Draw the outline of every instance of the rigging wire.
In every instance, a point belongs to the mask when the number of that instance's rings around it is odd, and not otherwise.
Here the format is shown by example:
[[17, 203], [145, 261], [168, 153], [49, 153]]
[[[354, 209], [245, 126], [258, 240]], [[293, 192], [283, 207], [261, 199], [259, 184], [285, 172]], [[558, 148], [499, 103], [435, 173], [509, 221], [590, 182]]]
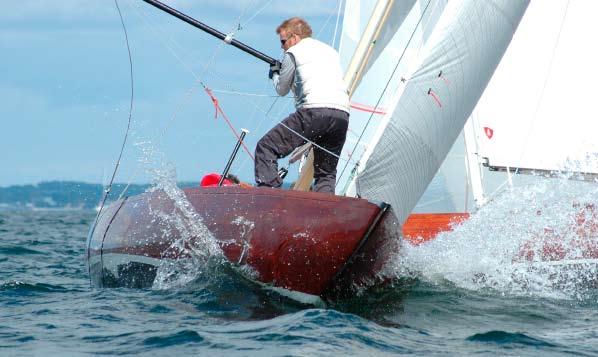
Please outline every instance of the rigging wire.
[[[343, 6], [343, 0], [339, 0], [338, 5], [338, 10], [337, 15], [334, 32], [331, 45], [334, 49], [335, 47], [336, 40], [337, 38], [337, 34], [339, 23], [340, 18], [341, 10]], [[340, 48], [340, 43], [339, 46]]]
[[[426, 14], [430, 4], [432, 0], [429, 0], [426, 5], [422, 12], [420, 17], [403, 50], [390, 76], [375, 105], [374, 104], [374, 109], [378, 109], [383, 97], [391, 82], [408, 48]], [[349, 155], [349, 157], [353, 157], [358, 145], [363, 137], [374, 115], [373, 111], [369, 117], [353, 149]], [[345, 172], [349, 162], [346, 162], [340, 174], [337, 179], [337, 184]], [[357, 163], [358, 166], [361, 159], [360, 158]]]
[[[176, 108], [169, 120], [166, 123], [160, 137], [160, 141], [164, 138], [167, 132], [169, 125], [176, 119], [183, 108], [188, 102], [190, 100], [191, 96], [198, 88], [196, 84], [200, 84], [205, 90], [207, 87], [201, 79], [208, 70], [208, 69], [214, 62], [217, 55], [225, 46], [225, 42], [220, 42], [208, 61], [203, 67], [202, 71], [199, 75], [181, 58], [173, 47], [178, 47], [179, 49], [183, 49], [183, 47], [179, 45], [177, 41], [168, 36], [164, 29], [159, 25], [155, 25], [149, 20], [149, 16], [142, 9], [133, 7], [146, 23], [148, 23], [150, 28], [157, 33], [156, 29], [162, 32], [161, 36], [157, 36], [163, 44], [177, 60], [194, 78], [196, 82], [187, 92]], [[170, 43], [167, 42], [163, 39], [166, 38]]]
[[[212, 53], [210, 60], [204, 65], [202, 70], [201, 75], [196, 74], [194, 70], [181, 58], [173, 47], [178, 47], [181, 51], [183, 48], [178, 42], [169, 36], [160, 25], [155, 25], [149, 20], [149, 16], [139, 8], [135, 7], [129, 3], [129, 6], [135, 10], [137, 14], [141, 17], [158, 36], [162, 43], [185, 69], [192, 74], [195, 79], [197, 84], [200, 84], [207, 93], [209, 93], [209, 89], [201, 79], [209, 69], [221, 49], [224, 48], [225, 43], [221, 42], [218, 46]], [[188, 91], [186, 95], [178, 105], [170, 119], [164, 126], [162, 133], [160, 135], [159, 140], [161, 143], [166, 134], [169, 126], [176, 118], [182, 109], [188, 102], [192, 95], [198, 88], [195, 83]], [[135, 176], [138, 174], [139, 166], [128, 181], [127, 185], [122, 192], [118, 199], [123, 197]], [[214, 97], [210, 96], [216, 107], [216, 112], [219, 112], [225, 116], [222, 110], [217, 105], [217, 101], [214, 101]], [[237, 19], [237, 24], [249, 6], [247, 5], [245, 9]], [[238, 133], [236, 133], [233, 127], [229, 125], [238, 139]], [[244, 147], [250, 157], [252, 156], [245, 146]], [[161, 34], [155, 30], [160, 29]], [[170, 42], [169, 44], [164, 38]]]
[[[243, 96], [256, 97], [261, 97], [276, 98], [280, 96], [276, 95], [266, 94], [255, 93], [243, 92], [231, 90], [213, 89], [210, 90], [215, 93], [219, 93], [235, 95]], [[290, 97], [282, 97], [285, 98], [291, 99]]]
[[[135, 8], [137, 12], [150, 27], [153, 31], [156, 28], [162, 32], [162, 36], [158, 33], [160, 39], [163, 44], [187, 71], [192, 74], [196, 81], [196, 83], [202, 86], [204, 90], [209, 89], [214, 92], [216, 91], [210, 89], [201, 78], [204, 77], [207, 72], [209, 72], [218, 77], [210, 68], [215, 61], [215, 58], [225, 45], [225, 42], [221, 42], [216, 50], [212, 54], [211, 58], [204, 66], [202, 71], [199, 75], [178, 55], [176, 50], [172, 47], [178, 47], [179, 49], [183, 49], [176, 41], [169, 37], [162, 27], [158, 25], [154, 26], [150, 20], [148, 15], [139, 9]], [[192, 95], [198, 87], [194, 84], [189, 90], [184, 98], [179, 104], [169, 121], [165, 125], [164, 133], [161, 135], [164, 137], [169, 125], [174, 121], [182, 109], [188, 102]], [[236, 20], [237, 25], [236, 30], [228, 34], [231, 36], [239, 32], [245, 28], [241, 24], [241, 19], [244, 15], [250, 6], [249, 2]], [[267, 4], [262, 7], [257, 13], [261, 12], [272, 0], [269, 0]], [[174, 46], [170, 46], [162, 37], [167, 38]], [[250, 17], [250, 20], [246, 21], [245, 25], [257, 15], [255, 14]]]
[[[334, 153], [323, 147], [308, 139], [304, 136], [292, 129], [286, 125], [281, 121], [278, 123], [302, 139], [325, 152], [341, 160], [345, 160], [341, 156]], [[335, 12], [331, 12], [320, 29], [316, 35], [317, 39], [327, 27]], [[340, 9], [342, 4], [342, 0], [339, 0], [339, 9], [337, 14], [337, 18], [333, 40], [333, 44], [336, 37], [336, 33], [338, 24], [338, 16], [340, 16]], [[269, 110], [264, 114], [267, 118], [270, 111], [274, 106], [276, 102], [279, 98], [289, 98], [291, 97], [276, 96], [276, 98], [270, 106]], [[286, 109], [290, 105], [287, 103], [281, 111]], [[304, 6], [301, 10], [304, 11]]]
[[[270, 121], [276, 124], [282, 122], [277, 118], [283, 117], [283, 111], [289, 111], [290, 101], [281, 107], [276, 117], [271, 117], [270, 113], [280, 98], [287, 99], [293, 99], [287, 96], [283, 96], [273, 95], [274, 99], [267, 110], [265, 111], [257, 105], [255, 101], [251, 102], [254, 107], [254, 113], [256, 110], [262, 112], [263, 118], [259, 122], [257, 126], [254, 130], [258, 131], [266, 121], [266, 119], [270, 119]], [[324, 24], [318, 31], [314, 37], [319, 38], [334, 14], [334, 12], [331, 12]], [[242, 168], [246, 165], [247, 161], [246, 157], [242, 162], [240, 166]], [[303, 11], [304, 13], [305, 4], [304, 2], [301, 9], [299, 12], [299, 17]], [[250, 96], [249, 94], [243, 93], [238, 93], [239, 95], [243, 95]], [[305, 138], [299, 135], [302, 139], [306, 140]], [[345, 159], [339, 157], [340, 161]], [[339, 0], [339, 5], [343, 1]], [[308, 140], [308, 142], [314, 144], [314, 143]], [[340, 15], [340, 11], [339, 9], [338, 15]], [[337, 19], [337, 26], [338, 24], [338, 17]], [[293, 132], [293, 133], [298, 135], [297, 133]], [[252, 119], [254, 114], [252, 114]], [[336, 27], [335, 32], [336, 34]]]
[[[99, 219], [112, 188], [122, 157], [130, 129], [133, 109], [134, 97], [134, 84], [133, 67], [131, 51], [127, 32], [124, 20], [117, 0], [114, 0], [116, 7], [118, 11], [124, 35], [127, 48], [129, 62], [130, 84], [130, 102], [127, 126], [120, 150], [111, 178], [107, 187], [104, 191], [104, 194], [100, 206], [90, 233], [90, 237], [93, 235]], [[103, 249], [103, 239], [102, 241], [101, 249]], [[89, 257], [89, 245], [88, 247], [88, 259]], [[91, 240], [87, 243], [90, 244]]]
[[[201, 75], [197, 75], [189, 65], [178, 55], [176, 50], [173, 47], [183, 48], [176, 41], [167, 35], [160, 25], [154, 26], [147, 15], [141, 10], [135, 7], [133, 7], [136, 11], [150, 26], [153, 30], [158, 29], [162, 32], [162, 36], [158, 36], [174, 57], [181, 63], [183, 67], [193, 75], [197, 83], [208, 93], [217, 91], [215, 90], [211, 90], [201, 79], [212, 65], [218, 52], [224, 47], [224, 42], [220, 44], [218, 48], [213, 53], [210, 59], [203, 69]], [[180, 102], [172, 116], [165, 126], [162, 134], [161, 139], [165, 136], [167, 130], [171, 122], [173, 122], [182, 109], [187, 103], [198, 87], [194, 84], [187, 93], [184, 99]], [[277, 120], [269, 115], [271, 110], [273, 109], [280, 96], [274, 96], [274, 100], [266, 111], [259, 107], [255, 101], [251, 101], [251, 103], [255, 109], [263, 113], [264, 116], [257, 127], [261, 127], [265, 119], [272, 119]], [[270, 4], [273, 0], [270, 0], [264, 5], [246, 21], [241, 26], [241, 18], [249, 6], [249, 4], [237, 20], [238, 25], [236, 31], [232, 32], [230, 35], [234, 34], [240, 31]], [[334, 12], [332, 12], [327, 19], [325, 25], [321, 28], [316, 37], [320, 35], [320, 34], [327, 25], [334, 14]], [[317, 145], [291, 130], [293, 132], [314, 145], [315, 146], [333, 155], [334, 154], [322, 147]], [[212, 96], [210, 96], [215, 105], [218, 101]], [[232, 94], [241, 93], [237, 91], [227, 91]], [[170, 43], [170, 44], [161, 38], [163, 35]], [[288, 104], [280, 111], [282, 112], [288, 105]], [[238, 137], [236, 132], [233, 133]], [[344, 160], [343, 158], [339, 157], [339, 159]], [[340, 15], [340, 11], [339, 9], [338, 15]], [[235, 130], [231, 125], [231, 129]], [[248, 152], [249, 156], [253, 156]], [[221, 108], [220, 111], [222, 113]]]
[[269, 0], [258, 10], [247, 20], [242, 24], [241, 24], [239, 20], [238, 30], [242, 30], [246, 26], [265, 9], [271, 4], [273, 0]]

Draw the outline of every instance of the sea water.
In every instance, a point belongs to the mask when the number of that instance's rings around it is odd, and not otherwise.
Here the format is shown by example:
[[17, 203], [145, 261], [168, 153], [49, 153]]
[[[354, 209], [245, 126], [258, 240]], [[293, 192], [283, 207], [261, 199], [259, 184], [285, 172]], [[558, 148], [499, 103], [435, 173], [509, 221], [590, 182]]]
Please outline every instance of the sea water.
[[[512, 260], [522, 241], [546, 227], [569, 227], [576, 214], [571, 201], [598, 201], [596, 192], [570, 184], [547, 182], [506, 192], [452, 232], [442, 234], [436, 241], [419, 246], [404, 246], [385, 271], [394, 278], [390, 285], [373, 289], [351, 299], [326, 303], [311, 303], [290, 298], [254, 283], [219, 259], [198, 260], [203, 266], [194, 271], [184, 267], [168, 266], [164, 278], [153, 289], [100, 289], [91, 287], [85, 259], [85, 237], [96, 215], [91, 211], [0, 211], [0, 355], [77, 355], [98, 354], [286, 356], [341, 355], [510, 355], [516, 356], [598, 355], [598, 291], [583, 279], [572, 276], [564, 284], [552, 282], [553, 272], [521, 270]], [[206, 245], [200, 256], [217, 256], [207, 236]], [[188, 229], [201, 230], [201, 225]]]

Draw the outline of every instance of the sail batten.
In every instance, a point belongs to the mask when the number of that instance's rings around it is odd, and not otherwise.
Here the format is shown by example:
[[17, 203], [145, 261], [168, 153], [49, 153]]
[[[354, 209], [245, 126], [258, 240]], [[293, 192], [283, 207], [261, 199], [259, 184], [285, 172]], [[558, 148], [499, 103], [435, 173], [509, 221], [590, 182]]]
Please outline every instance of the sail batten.
[[518, 0], [503, 0], [483, 1], [463, 0], [449, 2], [433, 30], [428, 41], [423, 48], [415, 70], [405, 85], [403, 93], [398, 99], [386, 126], [379, 126], [379, 139], [365, 155], [368, 159], [357, 179], [357, 192], [361, 197], [391, 203], [400, 222], [404, 222], [443, 162], [488, 82], [510, 41], [514, 31], [529, 2]]

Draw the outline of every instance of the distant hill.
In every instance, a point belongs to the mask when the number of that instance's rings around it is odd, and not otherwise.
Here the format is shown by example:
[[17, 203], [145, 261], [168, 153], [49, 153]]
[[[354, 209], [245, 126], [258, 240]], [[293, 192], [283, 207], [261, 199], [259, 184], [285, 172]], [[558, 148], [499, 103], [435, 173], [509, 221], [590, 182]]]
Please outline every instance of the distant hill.
[[[104, 187], [100, 184], [93, 184], [81, 182], [61, 181], [51, 181], [49, 182], [44, 182], [34, 185], [17, 185], [6, 187], [0, 187], [0, 210], [25, 209], [94, 209], [100, 202]], [[134, 195], [145, 191], [151, 186], [148, 184], [131, 184], [127, 191], [127, 195]], [[125, 184], [113, 184], [111, 194], [113, 199], [119, 195], [125, 187]], [[187, 187], [196, 186], [198, 183], [182, 182], [177, 185], [182, 188]]]

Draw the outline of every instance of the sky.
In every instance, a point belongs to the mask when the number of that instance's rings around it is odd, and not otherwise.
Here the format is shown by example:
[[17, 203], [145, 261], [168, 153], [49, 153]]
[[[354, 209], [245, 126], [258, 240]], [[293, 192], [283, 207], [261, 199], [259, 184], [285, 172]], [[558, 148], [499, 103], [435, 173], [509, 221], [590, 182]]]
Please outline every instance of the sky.
[[[114, 169], [128, 124], [131, 89], [129, 60], [124, 32], [114, 0], [23, 0], [4, 3], [0, 18], [0, 67], [3, 73], [0, 77], [0, 186], [32, 184], [53, 179], [107, 184]], [[221, 115], [216, 118], [213, 103], [201, 84], [213, 90], [223, 111], [236, 129], [248, 128], [246, 144], [252, 154], [257, 140], [279, 121], [294, 110], [291, 98], [274, 98], [275, 93], [267, 77], [268, 65], [139, 0], [117, 0], [125, 22], [132, 57], [134, 98], [130, 130], [115, 182], [148, 183], [167, 172], [179, 181], [199, 181], [205, 173], [222, 171], [237, 141]], [[340, 0], [307, 0], [296, 2], [281, 0], [164, 0], [167, 4], [225, 33], [234, 32], [234, 38], [274, 58], [281, 58], [282, 52], [275, 29], [285, 18], [302, 15], [312, 26], [316, 38], [328, 43], [333, 42]], [[231, 171], [248, 182], [253, 182], [253, 164], [247, 153], [240, 151]]]

